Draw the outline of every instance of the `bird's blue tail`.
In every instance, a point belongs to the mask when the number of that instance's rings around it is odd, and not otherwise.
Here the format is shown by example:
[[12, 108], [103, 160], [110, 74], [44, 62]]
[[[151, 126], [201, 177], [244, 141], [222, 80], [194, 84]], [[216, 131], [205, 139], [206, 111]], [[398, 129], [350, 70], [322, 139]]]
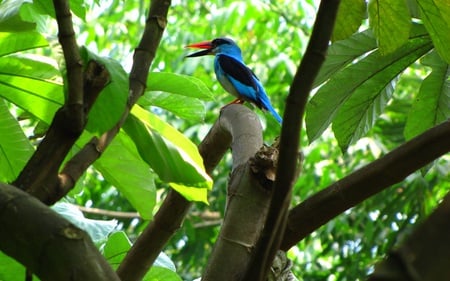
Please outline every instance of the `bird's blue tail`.
[[265, 96], [261, 99], [261, 103], [263, 108], [264, 109], [270, 112], [281, 125], [282, 123], [282, 119], [278, 113], [275, 110], [272, 106], [270, 102], [267, 97], [267, 95], [263, 95]]

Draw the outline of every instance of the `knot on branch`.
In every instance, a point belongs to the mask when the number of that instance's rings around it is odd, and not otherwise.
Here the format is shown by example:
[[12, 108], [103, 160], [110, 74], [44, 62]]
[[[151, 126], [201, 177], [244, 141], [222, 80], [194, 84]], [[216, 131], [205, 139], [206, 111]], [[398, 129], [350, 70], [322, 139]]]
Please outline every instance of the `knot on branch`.
[[255, 156], [249, 159], [249, 163], [251, 171], [256, 175], [258, 180], [261, 185], [267, 189], [271, 189], [276, 176], [276, 172], [278, 157], [279, 152], [277, 147], [271, 146], [271, 147], [264, 145], [255, 155]]

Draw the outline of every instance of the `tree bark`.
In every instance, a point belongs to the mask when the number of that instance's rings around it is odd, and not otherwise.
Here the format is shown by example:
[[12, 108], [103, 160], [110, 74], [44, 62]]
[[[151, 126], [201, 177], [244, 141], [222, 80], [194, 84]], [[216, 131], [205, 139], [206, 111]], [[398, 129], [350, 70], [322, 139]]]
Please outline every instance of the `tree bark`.
[[77, 281], [109, 281], [120, 280], [92, 242], [88, 234], [70, 223], [38, 200], [30, 195], [13, 186], [0, 183], [0, 226], [0, 250], [12, 257], [25, 266], [43, 281], [62, 281], [66, 280]]

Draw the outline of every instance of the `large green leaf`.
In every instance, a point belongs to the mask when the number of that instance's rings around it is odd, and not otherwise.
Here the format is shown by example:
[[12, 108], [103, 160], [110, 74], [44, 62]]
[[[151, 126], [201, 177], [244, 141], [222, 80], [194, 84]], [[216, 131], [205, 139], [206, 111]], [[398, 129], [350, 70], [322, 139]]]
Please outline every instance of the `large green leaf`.
[[[383, 99], [376, 100], [377, 95], [381, 94], [389, 83], [408, 66], [432, 48], [429, 37], [424, 36], [420, 36], [410, 40], [396, 51], [388, 55], [382, 56], [379, 51], [373, 52], [358, 62], [335, 74], [327, 83], [323, 85], [310, 101], [307, 108], [306, 117], [306, 127], [309, 140], [312, 141], [319, 137], [334, 119], [339, 112], [339, 118], [338, 122], [333, 129], [336, 134], [340, 135], [339, 140], [341, 147], [345, 148], [350, 142], [358, 138], [359, 135], [370, 127], [369, 123], [374, 119], [368, 115], [372, 115], [377, 111], [381, 110], [380, 103]], [[341, 108], [348, 100], [348, 103], [340, 113]], [[360, 114], [356, 114], [356, 110], [361, 110]]]
[[[3, 281], [22, 281], [26, 278], [25, 277], [26, 268], [21, 264], [14, 259], [8, 256], [2, 252], [0, 250], [0, 280]], [[40, 280], [35, 276], [33, 276], [33, 281]]]
[[435, 47], [437, 52], [443, 59], [445, 61], [450, 65], [450, 53], [449, 49], [450, 43], [450, 6], [448, 0], [417, 0], [422, 16], [422, 20], [430, 35]]
[[144, 96], [139, 99], [138, 104], [144, 107], [155, 106], [167, 110], [184, 119], [200, 122], [203, 121], [204, 116], [206, 112], [205, 107], [202, 101], [197, 98], [188, 97], [164, 92], [147, 92]]
[[450, 66], [438, 56], [435, 51], [433, 52], [422, 59], [422, 64], [432, 67], [432, 71], [423, 82], [416, 98], [409, 113], [404, 133], [405, 137], [409, 139], [442, 122], [450, 118]]
[[25, 21], [21, 18], [20, 14], [20, 10], [23, 4], [27, 2], [26, 0], [5, 0], [0, 2], [0, 32], [17, 32], [30, 31], [35, 29], [36, 25], [33, 23]]
[[119, 120], [124, 112], [128, 96], [128, 75], [120, 64], [120, 63], [112, 59], [98, 56], [88, 50], [86, 47], [81, 48], [81, 53], [85, 63], [92, 59], [104, 65], [109, 73], [111, 82], [104, 88], [95, 102], [89, 114], [86, 129], [91, 132], [100, 134], [112, 128]]
[[315, 80], [314, 87], [318, 86], [324, 82], [337, 72], [355, 59], [372, 50], [376, 49], [377, 46], [376, 41], [371, 30], [368, 30], [355, 34], [344, 40], [334, 42], [328, 49], [326, 59], [320, 70], [320, 71]]
[[20, 172], [31, 156], [34, 150], [28, 139], [24, 134], [18, 122], [10, 113], [4, 101], [0, 99], [0, 174], [0, 182], [10, 182], [14, 180]]
[[154, 72], [149, 74], [147, 81], [147, 91], [160, 91], [184, 96], [197, 98], [205, 100], [212, 100], [213, 96], [211, 92], [201, 80], [197, 78], [190, 76], [172, 73]]
[[342, 0], [339, 5], [338, 12], [332, 36], [332, 41], [342, 40], [347, 38], [357, 31], [361, 24], [365, 16], [366, 10], [366, 2], [363, 0]]
[[151, 171], [147, 164], [141, 158], [132, 140], [125, 134], [121, 131], [114, 139], [100, 158], [94, 164], [95, 168], [101, 173], [106, 180], [117, 188], [128, 200], [132, 205], [140, 214], [143, 219], [151, 219], [156, 200], [156, 190], [154, 182], [155, 175]]
[[37, 32], [33, 31], [27, 31], [25, 32], [0, 32], [0, 57], [9, 54], [31, 49], [43, 47], [48, 45], [48, 43], [42, 35]]
[[123, 127], [126, 132], [135, 142], [142, 157], [152, 168], [159, 176], [163, 181], [167, 182], [174, 188], [181, 186], [200, 188], [202, 191], [200, 195], [193, 198], [193, 194], [183, 194], [183, 190], [179, 190], [185, 197], [193, 200], [206, 202], [206, 189], [212, 188], [212, 181], [204, 170], [203, 161], [196, 146], [182, 134], [150, 112], [145, 110], [138, 106], [135, 106], [132, 111], [132, 115], [129, 116]]
[[11, 74], [13, 75], [7, 74], [0, 74], [0, 96], [4, 98], [32, 114], [49, 125], [55, 113], [63, 103], [62, 85], [56, 82], [43, 80], [40, 78], [23, 77], [19, 75]]
[[379, 51], [383, 55], [393, 52], [405, 43], [408, 39], [411, 26], [411, 17], [405, 0], [370, 0], [368, 5], [369, 19], [370, 25], [374, 32], [378, 42]]

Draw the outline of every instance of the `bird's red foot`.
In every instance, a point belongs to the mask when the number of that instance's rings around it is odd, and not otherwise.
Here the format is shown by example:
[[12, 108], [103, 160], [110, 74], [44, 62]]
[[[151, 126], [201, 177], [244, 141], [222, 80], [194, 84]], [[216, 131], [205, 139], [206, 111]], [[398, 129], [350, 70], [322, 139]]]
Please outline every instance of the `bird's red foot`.
[[229, 105], [234, 104], [243, 104], [245, 101], [241, 99], [236, 99], [231, 102], [225, 105], [220, 109], [222, 109]]

